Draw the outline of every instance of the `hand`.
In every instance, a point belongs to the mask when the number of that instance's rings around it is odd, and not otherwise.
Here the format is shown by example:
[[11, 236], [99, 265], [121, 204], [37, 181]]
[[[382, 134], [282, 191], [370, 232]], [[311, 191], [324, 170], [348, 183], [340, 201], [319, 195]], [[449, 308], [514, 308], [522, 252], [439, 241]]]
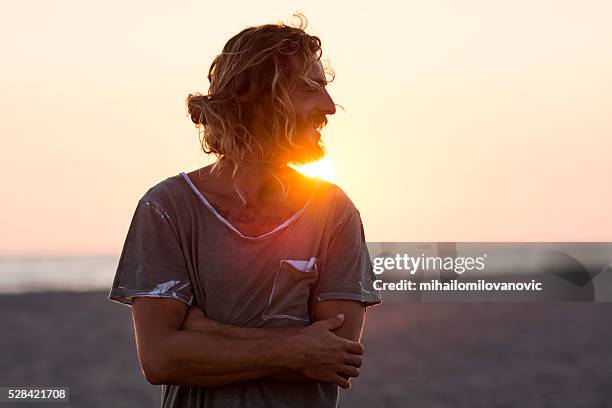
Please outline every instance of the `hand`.
[[358, 376], [362, 360], [361, 356], [364, 350], [362, 343], [347, 340], [336, 335], [331, 331], [341, 326], [344, 320], [344, 316], [340, 314], [335, 318], [319, 321], [303, 329], [297, 336], [293, 351], [302, 358], [298, 369], [305, 375], [316, 380], [335, 384], [343, 388], [350, 388], [350, 378]]

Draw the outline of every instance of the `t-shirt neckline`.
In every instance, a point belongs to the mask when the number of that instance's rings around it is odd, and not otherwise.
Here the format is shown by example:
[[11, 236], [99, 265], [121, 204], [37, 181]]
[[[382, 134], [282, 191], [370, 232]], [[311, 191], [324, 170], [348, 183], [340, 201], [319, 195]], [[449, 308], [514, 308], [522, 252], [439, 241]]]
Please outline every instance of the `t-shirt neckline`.
[[223, 217], [197, 188], [188, 176], [186, 172], [180, 172], [180, 174], [187, 183], [192, 191], [196, 194], [199, 199], [205, 206], [216, 218], [241, 237], [245, 239], [256, 240], [266, 237], [286, 228], [297, 220], [305, 211], [310, 204], [320, 181], [318, 178], [316, 178], [308, 199], [304, 206], [281, 224], [276, 227], [272, 230], [257, 236], [249, 236], [245, 235], [236, 228], [224, 217]]

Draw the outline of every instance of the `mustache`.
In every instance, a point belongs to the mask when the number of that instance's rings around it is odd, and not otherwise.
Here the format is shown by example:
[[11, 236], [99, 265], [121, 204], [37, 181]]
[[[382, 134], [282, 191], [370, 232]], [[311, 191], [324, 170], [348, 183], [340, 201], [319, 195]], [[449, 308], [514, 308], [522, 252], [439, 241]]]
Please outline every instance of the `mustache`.
[[300, 118], [299, 121], [300, 124], [305, 126], [306, 127], [314, 127], [318, 130], [320, 130], [327, 125], [328, 121], [327, 117], [324, 115], [318, 116], [320, 115], [312, 115], [314, 116], [304, 117]]

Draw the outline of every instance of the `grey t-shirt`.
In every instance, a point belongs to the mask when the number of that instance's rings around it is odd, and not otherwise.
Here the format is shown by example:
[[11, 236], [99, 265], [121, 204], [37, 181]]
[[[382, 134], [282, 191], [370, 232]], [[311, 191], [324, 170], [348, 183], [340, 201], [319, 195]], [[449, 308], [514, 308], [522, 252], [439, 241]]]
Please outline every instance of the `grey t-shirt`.
[[[271, 328], [311, 324], [316, 302], [332, 299], [354, 300], [370, 306], [381, 302], [380, 293], [372, 287], [375, 277], [366, 245], [360, 214], [346, 194], [336, 185], [320, 180], [316, 184], [306, 205], [291, 218], [271, 232], [255, 237], [244, 236], [216, 211], [190, 180], [186, 173], [182, 172], [160, 182], [148, 190], [138, 202], [124, 244], [109, 299], [131, 306], [132, 297], [167, 297], [176, 299], [188, 305], [197, 304], [209, 318], [221, 323], [246, 327]], [[338, 386], [322, 382], [302, 383], [288, 383], [270, 378], [261, 378], [215, 388], [162, 385], [162, 407], [216, 408], [247, 407], [337, 407]]]

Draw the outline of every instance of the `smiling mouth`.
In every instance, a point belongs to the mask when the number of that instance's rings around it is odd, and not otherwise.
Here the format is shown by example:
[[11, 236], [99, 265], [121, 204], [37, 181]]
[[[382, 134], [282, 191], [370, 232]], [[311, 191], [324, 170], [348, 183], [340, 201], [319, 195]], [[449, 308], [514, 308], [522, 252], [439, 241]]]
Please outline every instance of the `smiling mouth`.
[[317, 143], [321, 141], [321, 132], [327, 122], [327, 118], [318, 116], [319, 117], [312, 117], [307, 120], [305, 124], [307, 130], [306, 131], [312, 134], [313, 138], [315, 138]]
[[310, 117], [309, 123], [316, 129], [320, 131], [327, 123], [327, 119], [324, 117], [312, 117], [311, 119]]

